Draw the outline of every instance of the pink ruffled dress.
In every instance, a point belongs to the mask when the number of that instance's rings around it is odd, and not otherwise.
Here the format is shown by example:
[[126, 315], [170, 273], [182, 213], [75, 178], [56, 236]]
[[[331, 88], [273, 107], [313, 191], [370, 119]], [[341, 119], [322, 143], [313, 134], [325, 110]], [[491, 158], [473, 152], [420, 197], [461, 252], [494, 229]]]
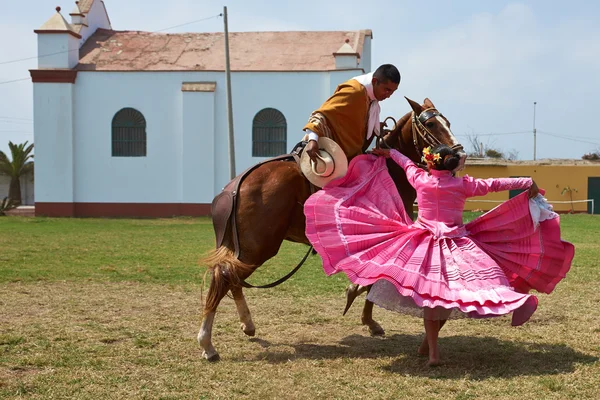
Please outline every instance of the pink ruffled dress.
[[531, 201], [524, 192], [466, 224], [461, 223], [466, 198], [504, 190], [529, 188], [532, 181], [528, 178], [476, 179], [469, 177], [453, 177], [450, 171], [424, 171], [399, 152], [391, 150], [390, 157], [404, 169], [410, 183], [416, 189], [419, 208], [417, 221], [413, 222], [406, 213], [399, 194], [389, 174], [383, 157], [364, 155], [353, 158], [345, 177], [333, 181], [310, 197], [305, 203], [306, 235], [323, 260], [323, 268], [328, 275], [344, 271], [352, 282], [362, 285], [373, 285], [367, 297], [376, 304], [387, 309], [421, 315], [424, 307], [434, 309], [434, 319], [464, 316], [479, 318], [498, 316], [513, 312], [513, 326], [526, 322], [537, 307], [537, 298], [527, 293], [532, 289], [549, 294], [570, 269], [574, 253], [573, 245], [560, 239], [560, 219], [541, 195]]

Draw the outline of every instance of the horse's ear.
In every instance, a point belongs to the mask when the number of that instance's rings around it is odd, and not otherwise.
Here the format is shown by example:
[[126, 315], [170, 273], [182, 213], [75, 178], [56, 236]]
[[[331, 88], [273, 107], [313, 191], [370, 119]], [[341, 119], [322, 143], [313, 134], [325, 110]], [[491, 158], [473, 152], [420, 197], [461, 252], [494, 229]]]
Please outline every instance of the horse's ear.
[[425, 98], [424, 101], [424, 106], [427, 108], [435, 108], [434, 104], [431, 102], [429, 98]]
[[405, 96], [405, 98], [408, 102], [411, 107], [415, 113], [417, 115], [421, 114], [421, 113], [423, 109], [421, 105], [414, 101], [410, 99]]

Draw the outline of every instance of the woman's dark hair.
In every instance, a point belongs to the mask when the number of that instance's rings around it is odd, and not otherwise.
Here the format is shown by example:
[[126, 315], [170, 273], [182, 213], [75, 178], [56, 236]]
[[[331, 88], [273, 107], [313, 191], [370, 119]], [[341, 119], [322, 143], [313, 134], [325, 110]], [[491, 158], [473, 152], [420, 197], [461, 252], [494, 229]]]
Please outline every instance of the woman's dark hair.
[[437, 153], [441, 156], [439, 163], [432, 163], [432, 167], [437, 170], [447, 170], [451, 171], [455, 169], [459, 165], [460, 161], [460, 157], [455, 150], [451, 149], [448, 145], [441, 144], [432, 148], [430, 152], [434, 154]]

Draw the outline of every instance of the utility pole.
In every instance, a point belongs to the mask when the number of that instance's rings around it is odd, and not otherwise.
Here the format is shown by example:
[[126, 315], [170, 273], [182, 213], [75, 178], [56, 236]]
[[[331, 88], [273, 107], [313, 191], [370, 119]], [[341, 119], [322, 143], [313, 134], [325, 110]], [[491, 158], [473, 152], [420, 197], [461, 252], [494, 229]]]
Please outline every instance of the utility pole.
[[231, 179], [235, 178], [236, 174], [235, 161], [235, 154], [234, 137], [233, 116], [232, 104], [231, 83], [230, 59], [229, 50], [228, 27], [227, 8], [228, 7], [224, 6], [223, 16], [224, 20], [225, 63], [226, 75], [227, 106], [228, 124], [229, 157], [230, 180]]
[[533, 159], [535, 162], [536, 158], [536, 131], [535, 122], [536, 110], [536, 106], [537, 102], [534, 101], [533, 124]]

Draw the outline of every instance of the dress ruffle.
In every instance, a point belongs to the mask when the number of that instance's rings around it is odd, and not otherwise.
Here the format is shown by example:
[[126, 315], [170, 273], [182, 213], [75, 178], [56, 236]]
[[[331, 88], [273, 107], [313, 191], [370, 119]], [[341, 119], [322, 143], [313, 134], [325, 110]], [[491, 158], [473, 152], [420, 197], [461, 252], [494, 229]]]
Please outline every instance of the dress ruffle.
[[[408, 216], [395, 186], [387, 170], [384, 158], [367, 155], [354, 158], [345, 177], [334, 181], [310, 197], [305, 204], [307, 223], [306, 234], [323, 261], [323, 268], [328, 275], [344, 271], [352, 282], [365, 286], [375, 284], [368, 295], [370, 300], [385, 308], [398, 310], [408, 307], [448, 310], [439, 315], [458, 314], [478, 318], [508, 314], [524, 305], [531, 289], [549, 294], [569, 270], [574, 253], [573, 245], [560, 240], [559, 217], [540, 199], [528, 200], [526, 193], [519, 195], [466, 224], [453, 227], [439, 237], [417, 220], [414, 224]], [[539, 214], [531, 212], [537, 207], [543, 209]]]

